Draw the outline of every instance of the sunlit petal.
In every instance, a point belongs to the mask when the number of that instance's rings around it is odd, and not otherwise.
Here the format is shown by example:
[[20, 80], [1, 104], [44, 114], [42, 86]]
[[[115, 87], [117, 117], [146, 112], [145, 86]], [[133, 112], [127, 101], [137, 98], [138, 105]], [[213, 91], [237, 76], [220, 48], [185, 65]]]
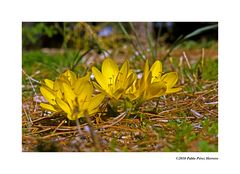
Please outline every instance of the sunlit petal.
[[88, 106], [90, 111], [96, 109], [98, 106], [99, 108], [99, 106], [103, 100], [104, 100], [105, 96], [104, 94], [97, 94], [97, 95], [91, 98], [91, 102], [90, 102], [89, 106]]
[[115, 87], [115, 80], [117, 76], [119, 71], [118, 68], [117, 64], [111, 59], [110, 58], [106, 58], [103, 63], [102, 66], [102, 73], [105, 78], [106, 78], [108, 86], [109, 85], [114, 85]]
[[126, 79], [128, 75], [129, 67], [129, 62], [126, 60], [122, 66], [119, 72], [116, 80], [115, 83], [116, 87], [117, 85], [121, 85], [122, 86], [125, 82]]
[[163, 83], [155, 82], [157, 83], [151, 83], [153, 84], [149, 85], [148, 89], [145, 94], [144, 97], [144, 99], [148, 100], [154, 98], [159, 97], [165, 93], [167, 88], [166, 87]]
[[182, 90], [182, 88], [180, 87], [176, 88], [173, 88], [167, 89], [166, 94], [169, 94], [178, 92]]
[[78, 104], [83, 105], [81, 104], [86, 104], [86, 102], [89, 102], [92, 94], [93, 92], [93, 88], [91, 84], [89, 83], [91, 82], [87, 82], [83, 83], [81, 87], [82, 89], [79, 94], [78, 97]]
[[106, 76], [105, 78], [102, 74], [97, 68], [93, 67], [92, 70], [93, 73], [96, 80], [103, 90], [106, 90], [108, 87]]
[[52, 106], [52, 105], [44, 103], [40, 103], [40, 106], [44, 109], [54, 112], [58, 111]]
[[152, 66], [150, 70], [152, 73], [152, 82], [159, 81], [162, 73], [162, 66], [161, 62], [157, 60], [156, 62], [155, 60], [155, 62]]
[[168, 73], [162, 76], [162, 79], [166, 84], [168, 88], [172, 88], [177, 82], [178, 78], [178, 76], [176, 72], [171, 72], [169, 73]]
[[69, 105], [62, 100], [58, 98], [56, 98], [56, 101], [58, 105], [64, 112], [68, 114], [72, 114], [72, 111]]
[[44, 81], [47, 87], [50, 87], [48, 88], [53, 89], [54, 83], [52, 80], [46, 79]]
[[55, 105], [56, 104], [55, 100], [55, 96], [53, 91], [51, 91], [51, 89], [45, 86], [41, 86], [40, 89], [40, 91], [44, 97], [50, 104]]
[[66, 77], [71, 84], [72, 85], [73, 85], [77, 78], [75, 73], [69, 70], [67, 70], [64, 74], [63, 72], [64, 77], [65, 75]]
[[68, 84], [64, 83], [62, 83], [62, 91], [64, 95], [65, 98], [69, 98], [69, 99], [73, 100], [77, 97], [76, 96], [72, 89]]
[[127, 78], [126, 82], [124, 84], [124, 89], [126, 89], [126, 90], [133, 85], [134, 81], [137, 79], [137, 75], [135, 73], [131, 73]]
[[106, 91], [102, 89], [100, 85], [97, 83], [93, 81], [93, 83], [92, 81], [93, 85], [99, 92], [106, 93]]

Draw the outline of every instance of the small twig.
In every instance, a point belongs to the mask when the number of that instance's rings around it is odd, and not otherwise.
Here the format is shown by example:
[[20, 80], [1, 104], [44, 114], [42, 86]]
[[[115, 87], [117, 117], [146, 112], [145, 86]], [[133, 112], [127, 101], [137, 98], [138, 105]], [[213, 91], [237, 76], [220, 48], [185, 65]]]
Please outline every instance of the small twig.
[[207, 102], [203, 104], [210, 105], [214, 105], [218, 104], [218, 101], [214, 101], [216, 102]]
[[52, 115], [39, 118], [32, 121], [34, 123], [38, 122], [45, 119], [51, 118], [57, 115], [58, 114], [60, 113], [58, 112], [54, 113]]
[[188, 67], [191, 73], [192, 77], [191, 78], [189, 74], [186, 74], [191, 81], [194, 82], [194, 78], [196, 82], [198, 80], [196, 74], [195, 76], [195, 72], [194, 74], [193, 71], [191, 70], [193, 70], [188, 58], [185, 52], [183, 50], [183, 56], [186, 61]]
[[49, 131], [50, 130], [52, 129], [50, 128], [46, 128], [46, 129], [35, 132], [33, 132], [33, 134], [37, 134]]
[[30, 116], [27, 112], [25, 108], [23, 106], [23, 110], [27, 118], [31, 125], [33, 124], [32, 120]]
[[[24, 70], [22, 70], [23, 72], [27, 77], [29, 81], [35, 95], [36, 97], [37, 95], [37, 94], [34, 86], [32, 82], [32, 77], [31, 77], [27, 74], [26, 74]], [[40, 83], [40, 82], [39, 81], [39, 83]]]
[[76, 130], [73, 131], [65, 132], [54, 133], [56, 134], [50, 134], [41, 138], [41, 139], [45, 139], [56, 136], [67, 134], [71, 134], [76, 133]]
[[27, 124], [28, 131], [30, 132], [30, 128], [33, 124], [31, 117], [27, 112], [25, 108], [23, 106], [23, 110], [26, 116], [28, 121]]
[[215, 116], [217, 116], [219, 115], [215, 112], [207, 109], [199, 104], [198, 105], [199, 107], [209, 113]]
[[189, 62], [189, 60], [185, 52], [183, 50], [183, 56], [186, 61], [188, 67], [191, 71], [191, 66]]
[[58, 128], [62, 126], [65, 121], [65, 118], [54, 130], [52, 133], [55, 133], [58, 129]]
[[[37, 94], [34, 86], [33, 85], [32, 80], [33, 78], [27, 74], [23, 69], [22, 71], [27, 77], [33, 90], [34, 94], [34, 96], [37, 96]], [[34, 112], [36, 112], [38, 103], [35, 101]], [[33, 80], [36, 81], [38, 80]], [[39, 81], [38, 83], [40, 83]]]
[[26, 75], [28, 78], [29, 79], [39, 84], [41, 84], [41, 82], [40, 82], [27, 74], [24, 70], [22, 70], [25, 76]]
[[[108, 128], [113, 128], [114, 130], [118, 130], [132, 132], [142, 132], [142, 130], [137, 128], [133, 129], [128, 127], [120, 126], [115, 126], [113, 125]], [[102, 131], [99, 132], [106, 132], [111, 131], [113, 130], [104, 130]]]
[[183, 73], [183, 66], [182, 68], [183, 60], [183, 56], [181, 56], [180, 59], [178, 67], [179, 67], [181, 75], [181, 84], [184, 84], [185, 81]]
[[121, 121], [127, 114], [129, 112], [125, 111], [127, 112], [124, 112], [118, 116], [113, 120], [114, 122], [109, 125], [106, 125], [101, 127], [102, 129], [113, 126], [114, 125]]
[[205, 52], [205, 49], [203, 47], [202, 49], [201, 61], [202, 69], [204, 65]]
[[203, 116], [203, 115], [196, 111], [192, 109], [189, 110], [194, 114], [192, 115], [196, 116], [198, 118], [202, 118]]
[[[58, 128], [58, 131], [72, 131], [77, 129], [77, 126], [62, 126]], [[53, 129], [56, 129], [56, 126], [47, 126], [39, 125], [35, 125], [35, 127], [44, 129], [45, 128], [49, 128], [49, 127]], [[79, 127], [82, 128], [84, 128], [82, 127], [87, 125], [88, 124], [83, 124]]]

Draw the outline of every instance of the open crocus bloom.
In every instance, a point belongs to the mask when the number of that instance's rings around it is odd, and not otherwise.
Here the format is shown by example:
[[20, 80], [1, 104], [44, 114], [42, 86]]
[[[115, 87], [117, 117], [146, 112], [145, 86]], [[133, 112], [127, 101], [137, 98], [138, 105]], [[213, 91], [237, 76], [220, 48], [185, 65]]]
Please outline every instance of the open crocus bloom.
[[159, 82], [163, 82], [166, 86], [166, 92], [164, 93], [169, 94], [178, 92], [183, 89], [179, 87], [175, 88], [174, 87], [178, 80], [178, 76], [176, 72], [171, 72], [167, 73], [162, 76], [163, 72], [162, 71], [162, 66], [161, 62], [157, 60], [152, 66], [150, 70], [150, 71], [152, 74], [151, 84], [152, 83]]
[[115, 99], [118, 100], [133, 83], [136, 78], [136, 74], [129, 68], [129, 62], [125, 61], [120, 70], [119, 70], [117, 65], [112, 59], [108, 58], [106, 59], [105, 59], [102, 65], [101, 72], [95, 67], [92, 68], [92, 71], [97, 82], [93, 82], [94, 86], [100, 91], [104, 93], [110, 97]]
[[63, 111], [66, 113], [69, 120], [75, 120], [78, 118], [83, 117], [86, 111], [89, 115], [96, 113], [100, 104], [103, 100], [105, 96], [103, 94], [99, 94], [92, 97], [93, 92], [93, 88], [90, 82], [89, 83], [89, 78], [90, 74], [88, 74], [84, 77], [78, 78], [72, 71], [68, 70], [66, 72], [60, 75], [58, 79], [54, 82], [48, 79], [43, 80], [45, 83], [39, 88], [42, 94], [49, 103], [42, 103], [39, 105], [43, 108], [54, 112], [59, 111]]
[[142, 96], [143, 100], [148, 100], [154, 98], [159, 97], [163, 95], [177, 92], [181, 90], [181, 88], [173, 88], [173, 87], [177, 82], [178, 78], [177, 73], [173, 72], [168, 73], [162, 76], [162, 66], [161, 62], [157, 60], [152, 66], [149, 71], [149, 67], [148, 60], [146, 60], [143, 75], [141, 79], [137, 79], [131, 87], [127, 92], [127, 96], [128, 96], [130, 100], [134, 100]]

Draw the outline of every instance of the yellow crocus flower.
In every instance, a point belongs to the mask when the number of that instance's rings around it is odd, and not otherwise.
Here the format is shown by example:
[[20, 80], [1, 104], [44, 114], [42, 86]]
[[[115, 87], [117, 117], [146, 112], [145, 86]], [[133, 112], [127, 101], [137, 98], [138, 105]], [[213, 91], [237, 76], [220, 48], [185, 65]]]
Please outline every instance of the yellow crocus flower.
[[130, 66], [128, 61], [126, 60], [122, 66], [120, 70], [119, 70], [117, 65], [112, 59], [108, 58], [106, 58], [103, 63], [102, 65], [101, 72], [95, 67], [92, 68], [92, 71], [97, 82], [93, 82], [94, 86], [99, 90], [107, 95], [111, 98], [118, 100], [133, 83], [136, 78], [136, 74], [132, 71], [130, 70]]
[[173, 87], [176, 83], [178, 79], [177, 73], [173, 72], [168, 73], [162, 76], [162, 65], [160, 61], [156, 60], [149, 70], [149, 64], [147, 59], [146, 61], [143, 74], [143, 75], [141, 79], [137, 79], [131, 87], [127, 92], [126, 94], [129, 98], [130, 100], [134, 100], [140, 97], [144, 100], [148, 100], [154, 98], [159, 97], [163, 95], [177, 92], [181, 90], [181, 88], [173, 88]]
[[82, 81], [81, 88], [78, 89], [77, 96], [74, 92], [71, 88], [71, 87], [66, 84], [63, 84], [63, 86], [62, 90], [63, 90], [65, 95], [63, 99], [56, 97], [56, 102], [61, 109], [66, 113], [69, 120], [75, 120], [78, 118], [83, 117], [85, 112], [86, 112], [90, 115], [91, 115], [97, 112], [99, 106], [103, 100], [105, 96], [104, 94], [98, 94], [94, 96], [92, 96], [93, 92], [93, 88], [90, 82], [88, 81]]
[[86, 111], [89, 115], [96, 113], [100, 104], [104, 98], [104, 94], [100, 94], [93, 96], [93, 87], [89, 80], [90, 74], [89, 72], [85, 77], [77, 78], [76, 74], [69, 70], [66, 71], [66, 72], [60, 75], [58, 79], [54, 82], [48, 79], [44, 79], [44, 84], [39, 88], [42, 94], [49, 103], [40, 103], [40, 106], [45, 109], [55, 112], [58, 111], [62, 111], [66, 113], [69, 120], [75, 120], [78, 118], [83, 117]]
[[158, 82], [164, 82], [167, 88], [165, 93], [168, 94], [179, 92], [179, 91], [183, 89], [179, 87], [175, 88], [174, 87], [178, 80], [178, 74], [175, 72], [171, 72], [167, 73], [162, 76], [163, 72], [162, 71], [162, 66], [161, 62], [157, 60], [152, 66], [150, 70], [150, 71], [152, 74], [152, 76], [151, 83]]
[[68, 70], [61, 74], [60, 74], [59, 78], [55, 81], [53, 81], [49, 79], [45, 79], [43, 82], [42, 86], [40, 87], [40, 91], [44, 97], [49, 103], [40, 103], [40, 106], [45, 109], [54, 112], [60, 111], [61, 110], [57, 104], [56, 101], [56, 97], [58, 97], [62, 99], [62, 92], [60, 89], [60, 85], [64, 82], [69, 84], [73, 84], [76, 79], [76, 75], [72, 71]]

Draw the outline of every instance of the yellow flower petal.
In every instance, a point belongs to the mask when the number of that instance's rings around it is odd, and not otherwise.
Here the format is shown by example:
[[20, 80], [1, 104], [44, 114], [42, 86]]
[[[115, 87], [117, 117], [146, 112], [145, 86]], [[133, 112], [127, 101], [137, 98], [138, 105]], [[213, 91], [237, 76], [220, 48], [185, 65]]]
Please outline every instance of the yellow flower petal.
[[81, 93], [79, 92], [82, 91], [82, 84], [85, 83], [89, 82], [91, 73], [89, 71], [84, 77], [76, 79], [75, 83], [74, 83], [73, 87], [75, 94], [79, 95], [77, 94]]
[[55, 105], [56, 104], [55, 99], [56, 98], [53, 92], [52, 90], [51, 92], [51, 89], [45, 86], [41, 86], [40, 89], [40, 91], [44, 97], [50, 104]]
[[63, 95], [61, 91], [62, 90], [57, 90], [55, 93], [56, 97], [61, 98], [59, 99], [63, 99]]
[[103, 90], [109, 89], [108, 88], [107, 80], [97, 68], [93, 67], [92, 70], [93, 73], [96, 80]]
[[106, 58], [103, 63], [102, 66], [102, 75], [106, 78], [108, 86], [109, 85], [110, 87], [110, 85], [115, 86], [115, 81], [117, 77], [119, 71], [118, 68], [117, 64], [111, 59], [110, 58]]
[[80, 79], [77, 79], [73, 87], [74, 88], [74, 92], [77, 96], [78, 95], [81, 93], [82, 89], [82, 84], [84, 80], [82, 78], [78, 78]]
[[47, 87], [50, 87], [48, 88], [53, 89], [54, 83], [52, 80], [46, 79], [44, 81]]
[[44, 103], [40, 103], [40, 106], [44, 109], [54, 112], [58, 111], [52, 106], [52, 105]]
[[75, 120], [81, 117], [83, 117], [83, 113], [82, 112], [78, 112], [78, 110], [75, 111], [75, 112], [67, 114], [67, 118], [70, 120]]
[[99, 108], [94, 108], [96, 109], [90, 110], [88, 112], [89, 116], [90, 115], [94, 114], [98, 112]]
[[115, 85], [119, 87], [124, 85], [126, 79], [128, 75], [129, 67], [129, 62], [126, 60], [122, 66], [117, 76], [115, 83]]
[[178, 76], [176, 72], [169, 72], [171, 73], [166, 73], [168, 74], [163, 75], [161, 79], [165, 82], [166, 82], [166, 84], [168, 88], [172, 88], [177, 82], [178, 78]]
[[68, 77], [63, 74], [60, 74], [59, 78], [58, 79], [60, 82], [60, 84], [63, 82], [69, 85], [71, 85], [70, 80], [69, 82]]
[[[152, 73], [151, 71], [150, 71], [147, 78], [144, 83], [146, 83], [143, 85], [144, 89], [143, 87], [144, 90], [148, 88], [149, 85], [151, 85]], [[141, 85], [140, 88], [142, 88]]]
[[177, 88], [173, 88], [167, 89], [166, 94], [169, 94], [178, 92], [182, 90], [183, 89], [179, 87]]
[[62, 100], [58, 98], [56, 98], [56, 101], [58, 105], [64, 112], [68, 114], [72, 114], [72, 111], [68, 104]]
[[89, 83], [91, 82], [86, 81], [88, 82], [84, 81], [86, 82], [82, 83], [81, 88], [79, 92], [80, 92], [78, 96], [78, 104], [82, 105], [86, 102], [90, 102], [89, 101], [92, 95], [93, 91], [93, 86]]
[[64, 98], [68, 98], [72, 100], [75, 100], [76, 96], [72, 89], [71, 88], [68, 84], [63, 82], [61, 85], [62, 85], [62, 91], [64, 95], [63, 94]]
[[72, 85], [73, 85], [77, 78], [75, 73], [69, 70], [68, 70], [64, 73], [63, 72], [64, 77], [65, 75], [67, 79], [71, 84]]
[[162, 72], [162, 66], [161, 62], [157, 60], [156, 62], [155, 60], [155, 62], [152, 66], [150, 70], [152, 73], [152, 81], [151, 82], [161, 81], [160, 80], [160, 79]]
[[75, 105], [75, 101], [71, 100], [70, 98], [66, 98], [67, 103], [72, 111], [74, 111], [75, 107], [76, 103]]
[[97, 94], [97, 95], [91, 98], [91, 101], [88, 107], [89, 108], [88, 111], [89, 109], [89, 113], [90, 115], [91, 111], [99, 107], [99, 106], [103, 100], [104, 100], [105, 96], [104, 94]]
[[137, 75], [134, 73], [132, 73], [127, 77], [126, 82], [122, 83], [124, 84], [124, 87], [122, 87], [126, 90], [133, 85], [134, 81], [137, 79]]
[[155, 82], [157, 83], [152, 83], [145, 92], [144, 97], [144, 99], [148, 100], [153, 98], [160, 97], [160, 96], [165, 94], [167, 88], [164, 83], [160, 82]]
[[62, 85], [59, 85], [63, 82], [59, 79], [55, 80], [53, 87], [54, 90], [57, 91], [55, 90], [60, 90], [60, 86]]
[[92, 81], [93, 85], [99, 92], [105, 93], [107, 92], [103, 90], [99, 84], [93, 81], [93, 83]]

